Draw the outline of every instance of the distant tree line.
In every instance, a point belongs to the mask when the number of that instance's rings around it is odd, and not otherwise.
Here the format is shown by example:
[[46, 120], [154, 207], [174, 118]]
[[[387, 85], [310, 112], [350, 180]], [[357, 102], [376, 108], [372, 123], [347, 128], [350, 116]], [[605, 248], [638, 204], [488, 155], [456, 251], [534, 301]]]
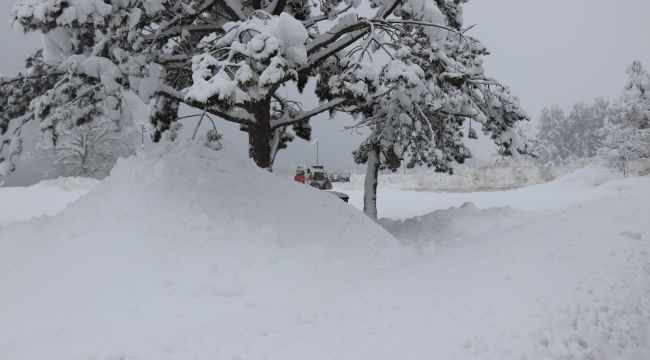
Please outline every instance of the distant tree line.
[[568, 114], [558, 106], [544, 108], [539, 119], [539, 130], [536, 138], [532, 141], [538, 158], [542, 163], [556, 165], [562, 164], [581, 158], [587, 158], [599, 155], [613, 161], [625, 172], [629, 161], [650, 157], [650, 76], [643, 68], [641, 62], [635, 61], [627, 68], [628, 80], [620, 98], [613, 103], [600, 97], [589, 103], [583, 102], [575, 103]]

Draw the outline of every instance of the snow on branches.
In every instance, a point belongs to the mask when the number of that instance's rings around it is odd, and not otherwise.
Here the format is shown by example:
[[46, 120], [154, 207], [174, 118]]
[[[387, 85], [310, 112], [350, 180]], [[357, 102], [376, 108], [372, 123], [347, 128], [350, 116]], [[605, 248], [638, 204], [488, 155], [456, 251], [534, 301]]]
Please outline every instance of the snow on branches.
[[[383, 152], [390, 147], [391, 161], [381, 163], [392, 167], [410, 154], [411, 163], [435, 166], [443, 171], [451, 171], [451, 161], [462, 161], [471, 155], [462, 143], [462, 124], [471, 119], [503, 147], [505, 153], [520, 145], [508, 129], [517, 121], [525, 119], [514, 98], [497, 82], [484, 76], [480, 58], [488, 53], [478, 41], [468, 36], [462, 28], [462, 0], [324, 0], [317, 2], [293, 0], [20, 0], [12, 10], [11, 19], [16, 30], [43, 33], [43, 47], [38, 66], [28, 65], [28, 71], [14, 79], [0, 84], [0, 95], [8, 95], [17, 88], [11, 84], [33, 82], [33, 104], [10, 97], [0, 105], [8, 109], [9, 119], [37, 120], [47, 129], [56, 129], [73, 102], [86, 104], [70, 123], [80, 124], [108, 118], [119, 123], [117, 115], [122, 107], [121, 94], [133, 92], [150, 105], [154, 140], [160, 140], [163, 132], [176, 128], [182, 103], [199, 109], [201, 113], [239, 124], [249, 136], [249, 154], [260, 167], [271, 168], [276, 154], [296, 137], [309, 139], [311, 135], [310, 119], [321, 113], [346, 112], [359, 117], [364, 125], [372, 127], [374, 136], [368, 141], [380, 143]], [[312, 108], [304, 107], [302, 94], [311, 79], [316, 83], [314, 94], [321, 102]], [[8, 120], [1, 120], [0, 129], [8, 129]]]
[[194, 57], [192, 69], [193, 73], [193, 84], [187, 90], [186, 99], [205, 103], [213, 99], [218, 102], [222, 102], [222, 107], [227, 108], [233, 105], [262, 100], [278, 85], [297, 78], [297, 71], [307, 60], [306, 42], [308, 38], [308, 34], [302, 23], [286, 13], [275, 16], [260, 11], [253, 14], [246, 21], [226, 23], [223, 27], [225, 33], [224, 37], [216, 38], [212, 35], [203, 39], [200, 44], [204, 53]]

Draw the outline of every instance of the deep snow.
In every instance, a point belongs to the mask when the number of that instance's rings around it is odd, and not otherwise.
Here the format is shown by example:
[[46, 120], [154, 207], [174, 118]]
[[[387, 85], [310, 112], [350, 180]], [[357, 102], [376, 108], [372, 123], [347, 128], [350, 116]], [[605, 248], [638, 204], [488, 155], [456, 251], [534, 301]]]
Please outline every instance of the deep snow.
[[58, 215], [0, 227], [0, 359], [67, 359], [404, 359], [650, 359], [650, 177], [623, 178], [603, 168], [589, 167], [547, 184], [501, 192], [477, 193], [380, 192], [380, 215], [411, 220], [381, 220], [392, 236], [357, 210], [328, 194], [288, 181], [208, 149], [183, 146], [170, 155], [155, 154], [121, 161], [110, 177]]
[[60, 212], [69, 204], [73, 202], [96, 186], [99, 181], [88, 178], [67, 178], [63, 177], [56, 179], [43, 181], [37, 185], [26, 187], [10, 187], [0, 188], [0, 227], [16, 222], [30, 220], [31, 218], [43, 215], [53, 215]]

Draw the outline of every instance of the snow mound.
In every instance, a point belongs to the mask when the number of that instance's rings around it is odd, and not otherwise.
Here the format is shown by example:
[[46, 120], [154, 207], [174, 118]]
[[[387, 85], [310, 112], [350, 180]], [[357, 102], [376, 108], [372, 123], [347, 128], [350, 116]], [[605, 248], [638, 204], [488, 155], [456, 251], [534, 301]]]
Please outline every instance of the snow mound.
[[[309, 320], [333, 293], [345, 297], [349, 283], [362, 274], [390, 267], [404, 250], [388, 233], [357, 210], [330, 194], [278, 178], [245, 162], [232, 160], [225, 151], [216, 152], [204, 147], [185, 145], [166, 154], [160, 153], [120, 160], [113, 173], [87, 195], [56, 216], [11, 225], [0, 229], [0, 359], [147, 359], [232, 358], [252, 351], [262, 355], [280, 345], [271, 335], [279, 329], [300, 330], [298, 324]], [[299, 338], [299, 334], [287, 334], [289, 338]]]
[[460, 206], [442, 210], [437, 210], [425, 215], [402, 220], [381, 219], [379, 223], [397, 238], [408, 244], [416, 246], [427, 252], [434, 251], [447, 242], [453, 242], [470, 234], [477, 234], [486, 233], [496, 228], [519, 221], [521, 217], [519, 212], [515, 211], [508, 207], [491, 208], [481, 211], [474, 203], [468, 202]]
[[150, 155], [146, 159], [132, 158], [122, 161], [92, 196], [81, 203], [79, 207], [91, 206], [98, 202], [111, 202], [117, 206], [102, 209], [108, 215], [118, 213], [122, 216], [150, 219], [153, 211], [160, 222], [172, 223], [171, 227], [181, 234], [198, 229], [205, 233], [218, 234], [221, 238], [234, 239], [263, 239], [281, 247], [300, 249], [321, 248], [337, 249], [336, 256], [347, 255], [358, 261], [364, 258], [371, 259], [382, 250], [391, 249], [395, 242], [388, 234], [353, 207], [346, 204], [331, 194], [279, 178], [258, 168], [248, 161], [234, 160], [226, 150], [214, 151], [201, 145], [187, 144], [179, 147], [173, 146]]
[[590, 165], [577, 169], [551, 182], [550, 184], [556, 184], [553, 186], [565, 186], [584, 187], [588, 188], [592, 187], [596, 187], [612, 180], [618, 179], [624, 177], [621, 173], [614, 170], [613, 169], [598, 165]]

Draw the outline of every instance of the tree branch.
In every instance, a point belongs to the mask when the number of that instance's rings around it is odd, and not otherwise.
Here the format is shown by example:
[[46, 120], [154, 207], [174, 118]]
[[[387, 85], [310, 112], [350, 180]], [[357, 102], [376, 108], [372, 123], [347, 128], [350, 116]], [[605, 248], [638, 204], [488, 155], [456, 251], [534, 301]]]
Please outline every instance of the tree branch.
[[328, 36], [324, 36], [320, 41], [310, 43], [307, 47], [307, 51], [309, 55], [309, 60], [302, 70], [307, 70], [320, 62], [324, 59], [352, 44], [367, 33], [370, 28], [370, 22], [380, 20], [386, 19], [403, 0], [393, 0], [380, 7], [375, 15], [372, 19], [363, 21], [359, 19], [354, 23], [347, 26], [340, 26], [339, 22], [329, 31], [327, 32]]
[[294, 116], [287, 115], [279, 119], [275, 120], [271, 122], [271, 128], [274, 129], [307, 120], [312, 117], [326, 111], [328, 111], [344, 103], [346, 100], [342, 98], [338, 98], [325, 103], [320, 105], [308, 111], [304, 111]]
[[227, 121], [244, 125], [251, 125], [255, 123], [255, 119], [247, 112], [242, 109], [235, 112], [227, 112], [214, 107], [206, 106], [207, 104], [195, 101], [187, 101], [182, 94], [168, 85], [160, 84], [157, 93], [174, 99], [193, 107], [206, 111]]

